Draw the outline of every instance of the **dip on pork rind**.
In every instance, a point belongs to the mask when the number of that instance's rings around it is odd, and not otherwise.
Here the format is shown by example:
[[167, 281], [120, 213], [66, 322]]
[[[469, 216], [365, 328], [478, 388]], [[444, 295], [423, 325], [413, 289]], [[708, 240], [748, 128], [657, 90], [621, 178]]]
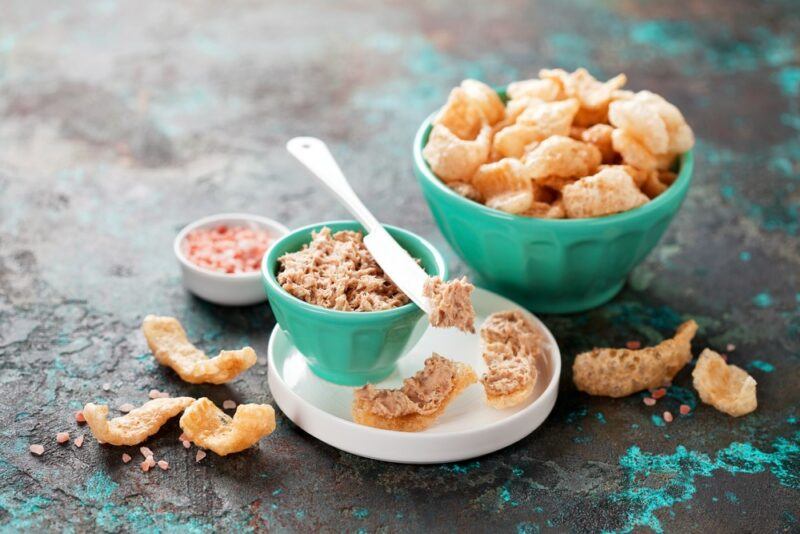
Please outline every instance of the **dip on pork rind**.
[[642, 205], [648, 202], [649, 198], [637, 188], [631, 176], [621, 169], [611, 168], [606, 168], [594, 175], [579, 180], [575, 183], [564, 187], [562, 192], [565, 212], [571, 218], [582, 218], [597, 217], [626, 211]]
[[484, 164], [480, 167], [473, 177], [472, 184], [487, 206], [510, 213], [522, 213], [530, 207], [533, 201], [533, 188], [531, 180], [526, 176], [525, 169], [518, 159], [505, 158], [497, 162]]
[[592, 175], [602, 161], [601, 154], [597, 147], [591, 144], [578, 141], [566, 136], [552, 136], [538, 144], [534, 150], [525, 155], [524, 163], [528, 175], [532, 180], [553, 176], [571, 178]]
[[475, 312], [470, 297], [475, 287], [464, 277], [444, 283], [438, 276], [427, 279], [423, 289], [423, 295], [430, 299], [431, 311], [429, 316], [430, 324], [435, 327], [455, 327], [465, 332], [474, 333]]
[[428, 141], [423, 151], [423, 156], [437, 176], [446, 183], [451, 182], [469, 182], [472, 176], [481, 164], [487, 161], [490, 149], [491, 126], [485, 124], [475, 139], [465, 140], [458, 137], [446, 127], [440, 124], [435, 124], [431, 132]]
[[401, 389], [378, 389], [369, 384], [354, 391], [352, 415], [356, 423], [382, 429], [410, 432], [420, 431], [430, 427], [442, 414], [448, 405], [465, 389], [476, 382], [477, 378], [472, 368], [466, 364], [452, 361], [435, 353], [425, 361], [424, 369], [418, 372], [412, 377], [405, 379]]
[[386, 310], [407, 304], [410, 300], [386, 275], [363, 244], [363, 235], [359, 232], [345, 230], [333, 233], [326, 226], [317, 232], [311, 232], [311, 242], [298, 251], [285, 254], [279, 258], [280, 267], [276, 279], [286, 291], [305, 302], [334, 310], [364, 312]]
[[249, 346], [238, 350], [222, 350], [217, 357], [210, 358], [188, 341], [186, 334], [179, 321], [172, 317], [161, 317], [149, 315], [144, 319], [142, 329], [150, 349], [159, 363], [173, 369], [184, 381], [195, 384], [206, 383], [219, 384], [228, 383], [257, 362], [256, 352]]
[[142, 442], [155, 433], [171, 418], [179, 414], [195, 400], [190, 397], [176, 397], [172, 398], [159, 398], [151, 400], [122, 416], [108, 420], [108, 406], [89, 403], [84, 406], [82, 413], [96, 440], [100, 443], [105, 443], [113, 445], [136, 445]]
[[533, 392], [538, 375], [536, 365], [538, 359], [544, 357], [544, 337], [519, 309], [493, 313], [484, 322], [481, 328], [483, 358], [488, 370], [481, 378], [488, 405], [499, 410], [518, 405], [528, 399]]
[[239, 404], [232, 419], [207, 398], [200, 398], [193, 402], [185, 411], [180, 420], [180, 426], [186, 438], [197, 446], [211, 450], [221, 456], [242, 451], [254, 445], [262, 438], [272, 433], [276, 427], [274, 409], [268, 404]]
[[752, 412], [757, 408], [756, 383], [755, 379], [738, 366], [727, 364], [719, 354], [709, 349], [705, 349], [701, 354], [692, 373], [694, 386], [703, 402], [711, 405], [718, 410], [734, 417], [738, 417]]
[[695, 321], [689, 320], [679, 326], [674, 337], [666, 340], [655, 346], [637, 350], [609, 348], [600, 348], [577, 355], [573, 365], [573, 380], [578, 389], [592, 395], [618, 398], [630, 395], [643, 390], [660, 387], [670, 381], [692, 359], [691, 341], [699, 327]]

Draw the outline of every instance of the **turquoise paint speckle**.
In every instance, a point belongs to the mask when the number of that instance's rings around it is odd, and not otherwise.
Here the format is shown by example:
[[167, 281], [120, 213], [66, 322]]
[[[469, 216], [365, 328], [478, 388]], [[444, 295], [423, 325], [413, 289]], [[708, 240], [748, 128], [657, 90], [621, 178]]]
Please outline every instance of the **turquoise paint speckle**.
[[791, 424], [797, 424], [798, 420], [798, 418], [794, 416], [791, 416], [787, 417], [786, 421]]
[[739, 256], [741, 261], [744, 262], [749, 262], [751, 259], [751, 255], [750, 253], [746, 251], [742, 251]]
[[775, 367], [771, 364], [767, 362], [760, 360], [753, 360], [746, 366], [752, 369], [756, 369], [763, 372], [770, 373], [774, 371]]
[[766, 308], [772, 305], [772, 299], [771, 295], [767, 292], [763, 292], [756, 295], [753, 299], [753, 303], [757, 306], [761, 308]]
[[305, 516], [306, 515], [304, 510], [297, 510], [294, 515], [298, 520], [302, 520]]
[[675, 400], [679, 404], [685, 404], [689, 406], [692, 411], [697, 407], [697, 397], [691, 389], [673, 385], [668, 388], [666, 396]]
[[794, 97], [800, 96], [800, 67], [786, 67], [781, 69], [774, 78], [778, 84], [782, 92], [785, 96]]
[[723, 197], [727, 199], [732, 199], [735, 195], [735, 191], [734, 187], [729, 185], [725, 185], [720, 188], [720, 191]]
[[779, 438], [772, 443], [773, 452], [765, 452], [748, 443], [735, 443], [717, 452], [713, 458], [705, 453], [689, 450], [679, 444], [674, 454], [655, 454], [645, 453], [637, 446], [631, 447], [620, 459], [620, 466], [626, 474], [627, 481], [624, 489], [611, 495], [613, 501], [627, 504], [626, 522], [620, 532], [631, 532], [640, 527], [647, 527], [659, 533], [663, 532], [663, 527], [656, 513], [663, 509], [671, 509], [674, 505], [691, 500], [697, 491], [696, 477], [711, 477], [718, 469], [731, 474], [754, 474], [769, 470], [781, 484], [792, 489], [800, 489], [800, 476], [795, 467], [800, 451], [800, 431], [790, 439]]
[[640, 425], [635, 423], [634, 423], [630, 425], [631, 429], [636, 430], [640, 428]]
[[82, 492], [85, 499], [95, 502], [102, 502], [108, 500], [119, 485], [111, 479], [105, 472], [99, 470], [86, 481]]
[[598, 412], [595, 416], [598, 421], [602, 424], [606, 424], [607, 421], [606, 420], [603, 413], [602, 412]]
[[279, 488], [275, 490], [272, 493], [273, 496], [277, 496], [281, 494], [283, 490]]
[[439, 469], [450, 472], [454, 474], [465, 474], [471, 471], [480, 467], [480, 462], [475, 461], [468, 464], [461, 464], [443, 465]]
[[737, 503], [740, 501], [739, 500], [736, 494], [730, 491], [725, 491], [725, 496], [728, 501], [732, 503]]
[[512, 474], [517, 477], [523, 476], [524, 470], [518, 467], [514, 467], [513, 469], [512, 467]]
[[369, 510], [365, 508], [358, 508], [353, 511], [353, 516], [358, 519], [366, 519], [369, 515]]
[[525, 523], [520, 523], [516, 525], [516, 530], [518, 534], [538, 534], [540, 531], [540, 527], [536, 523], [523, 522]]
[[664, 427], [666, 424], [662, 417], [660, 415], [654, 414], [652, 415], [651, 416], [651, 421], [655, 426], [660, 427]]

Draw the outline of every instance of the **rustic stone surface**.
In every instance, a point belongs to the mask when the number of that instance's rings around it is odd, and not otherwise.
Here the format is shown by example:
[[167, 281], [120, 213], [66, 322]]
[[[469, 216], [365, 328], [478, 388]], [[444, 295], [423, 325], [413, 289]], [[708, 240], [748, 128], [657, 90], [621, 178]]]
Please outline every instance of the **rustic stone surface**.
[[[292, 529], [478, 529], [484, 522], [521, 532], [662, 529], [671, 531], [796, 530], [800, 527], [800, 388], [800, 142], [799, 17], [794, 2], [511, 2], [471, 9], [462, 3], [297, 2], [285, 4], [214, 2], [52, 2], [19, 0], [0, 9], [0, 531], [77, 530], [177, 531]], [[273, 402], [266, 385], [266, 336], [275, 323], [268, 305], [229, 310], [199, 301], [183, 291], [170, 244], [178, 228], [197, 217], [229, 210], [271, 215], [294, 227], [345, 214], [286, 153], [282, 145], [291, 135], [312, 134], [328, 140], [355, 187], [384, 220], [425, 235], [446, 253], [456, 273], [466, 272], [438, 233], [411, 173], [410, 146], [415, 129], [459, 80], [470, 75], [500, 85], [546, 66], [587, 67], [601, 77], [625, 70], [633, 88], [656, 89], [682, 108], [698, 134], [696, 176], [686, 204], [658, 248], [634, 271], [625, 290], [609, 304], [586, 314], [542, 317], [559, 339], [566, 362], [557, 408], [539, 431], [505, 450], [471, 462], [427, 467], [391, 465], [354, 457], [319, 443], [278, 414], [278, 430], [255, 451], [194, 463], [195, 451], [182, 448], [175, 420], [146, 444], [171, 468], [141, 473], [137, 448], [100, 446], [88, 436], [82, 448], [55, 443], [55, 433], [89, 434], [72, 416], [85, 401], [141, 404], [151, 389], [239, 402]], [[758, 382], [759, 410], [746, 418], [732, 419], [696, 402], [687, 368], [653, 409], [637, 396], [619, 400], [589, 398], [575, 391], [568, 368], [574, 354], [594, 346], [657, 342], [690, 316], [702, 325], [694, 348], [736, 346], [729, 360], [750, 370]], [[177, 316], [206, 351], [250, 343], [260, 355], [259, 364], [229, 386], [189, 386], [153, 361], [138, 328], [147, 313]], [[693, 412], [666, 425], [658, 414], [689, 404]], [[27, 452], [33, 442], [46, 446], [41, 458]], [[124, 465], [124, 451], [137, 460]]]

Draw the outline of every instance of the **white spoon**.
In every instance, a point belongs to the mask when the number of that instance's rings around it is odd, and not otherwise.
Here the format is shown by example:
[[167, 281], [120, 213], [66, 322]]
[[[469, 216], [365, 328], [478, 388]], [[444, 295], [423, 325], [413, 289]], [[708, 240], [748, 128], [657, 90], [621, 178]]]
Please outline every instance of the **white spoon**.
[[429, 299], [423, 295], [423, 286], [428, 278], [427, 274], [411, 256], [394, 239], [364, 205], [352, 189], [324, 142], [319, 139], [311, 137], [297, 137], [288, 141], [286, 147], [288, 151], [311, 171], [316, 177], [320, 179], [362, 225], [367, 230], [363, 242], [378, 264], [394, 283], [420, 308], [427, 314], [431, 314]]

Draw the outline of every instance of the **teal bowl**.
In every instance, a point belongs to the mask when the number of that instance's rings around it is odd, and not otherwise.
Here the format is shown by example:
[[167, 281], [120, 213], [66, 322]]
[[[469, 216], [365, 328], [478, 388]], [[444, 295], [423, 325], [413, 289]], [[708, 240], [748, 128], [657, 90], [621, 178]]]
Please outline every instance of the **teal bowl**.
[[[311, 370], [320, 377], [336, 384], [355, 386], [384, 379], [394, 370], [395, 364], [420, 338], [428, 327], [428, 321], [423, 312], [413, 302], [390, 310], [370, 312], [350, 312], [333, 310], [310, 304], [286, 292], [276, 279], [279, 266], [278, 259], [287, 253], [296, 251], [311, 240], [311, 232], [327, 226], [334, 232], [342, 230], [364, 230], [356, 221], [332, 221], [307, 226], [293, 231], [275, 242], [264, 256], [261, 269], [264, 286], [277, 322], [292, 342], [305, 357]], [[427, 273], [447, 279], [448, 271], [443, 257], [429, 242], [411, 232], [387, 225], [386, 229], [412, 256], [419, 259]]]
[[[432, 127], [433, 114], [424, 121], [416, 135], [413, 148], [414, 171], [439, 229], [460, 258], [478, 274], [475, 282], [519, 302], [535, 312], [550, 313], [572, 313], [594, 308], [610, 300], [621, 290], [630, 271], [645, 258], [658, 242], [682, 204], [692, 179], [694, 157], [691, 150], [680, 157], [677, 179], [666, 191], [643, 206], [623, 213], [602, 217], [582, 219], [538, 219], [519, 216], [492, 209], [457, 194], [436, 177], [430, 169], [422, 154]], [[504, 91], [498, 91], [500, 97], [505, 98]]]

